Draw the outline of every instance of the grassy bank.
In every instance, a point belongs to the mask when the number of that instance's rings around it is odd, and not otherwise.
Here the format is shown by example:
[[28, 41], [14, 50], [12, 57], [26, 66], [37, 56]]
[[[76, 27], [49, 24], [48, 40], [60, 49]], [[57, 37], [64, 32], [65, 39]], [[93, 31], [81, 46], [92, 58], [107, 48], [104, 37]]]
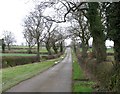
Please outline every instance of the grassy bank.
[[66, 55], [63, 55], [59, 58], [45, 61], [40, 63], [41, 62], [35, 62], [37, 63], [23, 65], [9, 68], [6, 68], [1, 70], [2, 72], [2, 86], [3, 84], [2, 89], [2, 91], [4, 91], [17, 84], [24, 80], [25, 80], [32, 77], [45, 70], [53, 66], [54, 64], [55, 66], [55, 62], [57, 62], [61, 60], [62, 60], [62, 58]]
[[18, 53], [0, 53], [0, 56], [36, 56], [36, 54], [28, 54], [20, 53], [22, 54]]
[[92, 85], [94, 85], [94, 82], [90, 81], [87, 80], [83, 71], [80, 66], [74, 53], [73, 53], [72, 57], [73, 55], [73, 78], [72, 76], [73, 80], [73, 89], [72, 87], [74, 93], [75, 92], [92, 92], [95, 90], [92, 89]]

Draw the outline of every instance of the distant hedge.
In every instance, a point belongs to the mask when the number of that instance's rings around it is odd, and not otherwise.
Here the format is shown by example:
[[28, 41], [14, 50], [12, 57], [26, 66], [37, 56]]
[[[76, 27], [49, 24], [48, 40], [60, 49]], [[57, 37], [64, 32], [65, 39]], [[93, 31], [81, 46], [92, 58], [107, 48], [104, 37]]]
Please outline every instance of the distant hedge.
[[[32, 63], [38, 62], [37, 61], [37, 57], [35, 56], [23, 56], [25, 57], [21, 56], [13, 56], [15, 57], [11, 56], [3, 56], [2, 59], [2, 68], [9, 67], [11, 67], [21, 65]], [[60, 57], [62, 53], [60, 53], [58, 54], [45, 56], [41, 56], [41, 59], [44, 60], [52, 59]]]
[[43, 58], [47, 60], [50, 59], [52, 59], [60, 57], [62, 54], [63, 53], [59, 53], [57, 54], [45, 56], [41, 56], [41, 58]]
[[[5, 53], [28, 53], [27, 49], [26, 51], [18, 51], [20, 52], [16, 51], [5, 51]], [[48, 54], [48, 52], [40, 52], [40, 54]], [[36, 54], [37, 52], [36, 51], [32, 51], [32, 54]]]

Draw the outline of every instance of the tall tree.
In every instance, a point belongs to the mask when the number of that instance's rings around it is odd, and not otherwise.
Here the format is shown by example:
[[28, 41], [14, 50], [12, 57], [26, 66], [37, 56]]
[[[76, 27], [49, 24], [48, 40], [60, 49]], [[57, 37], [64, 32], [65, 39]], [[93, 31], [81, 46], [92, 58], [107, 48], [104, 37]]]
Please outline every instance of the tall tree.
[[51, 40], [53, 33], [54, 35], [54, 31], [56, 27], [54, 29], [53, 26], [53, 22], [51, 21], [49, 21], [45, 19], [45, 25], [46, 35], [44, 41], [46, 45], [46, 50], [47, 48], [48, 54], [52, 55], [50, 54], [52, 54], [51, 49], [52, 45], [51, 41], [53, 40]]
[[[75, 25], [71, 27], [74, 29], [70, 30], [73, 35], [80, 38], [80, 39], [82, 43], [82, 56], [84, 59], [87, 55], [87, 51], [89, 46], [88, 41], [90, 38], [90, 33], [88, 29], [89, 25], [88, 21], [82, 13], [81, 11], [77, 10], [77, 11], [73, 13], [72, 17], [78, 22], [76, 23], [75, 24]], [[77, 24], [79, 25], [75, 26], [77, 23], [79, 23]]]
[[26, 19], [24, 22], [24, 26], [26, 30], [27, 29], [32, 37], [36, 39], [37, 49], [37, 57], [39, 62], [40, 60], [40, 51], [39, 53], [40, 49], [40, 43], [43, 39], [44, 38], [43, 34], [44, 26], [44, 21], [42, 16], [43, 10], [39, 8], [43, 6], [38, 6], [35, 10], [35, 11], [30, 13], [30, 14]]
[[[33, 46], [35, 46], [36, 43], [36, 39], [31, 35], [31, 31], [29, 31], [29, 29], [27, 27], [26, 30], [23, 33], [24, 34], [24, 37], [27, 43], [29, 48], [28, 50], [28, 53], [32, 53], [32, 51], [31, 50]], [[27, 30], [28, 29], [28, 30]]]
[[116, 91], [120, 92], [120, 2], [114, 2], [110, 4], [108, 8], [107, 6], [107, 12], [106, 10], [107, 18], [108, 34], [108, 38], [114, 41], [114, 55], [115, 63], [113, 69], [111, 73], [112, 77], [111, 75], [110, 82], [108, 88], [109, 90]]
[[107, 9], [107, 15], [108, 29], [108, 37], [112, 40], [114, 41], [114, 55], [115, 53], [114, 57], [115, 55], [115, 60], [116, 64], [120, 64], [120, 40], [119, 42], [120, 38], [120, 2], [116, 2], [115, 4], [115, 2], [111, 4]]
[[89, 29], [93, 38], [93, 50], [97, 59], [97, 62], [101, 62], [105, 60], [106, 60], [106, 52], [105, 39], [105, 35], [103, 31], [103, 26], [102, 25], [101, 18], [100, 14], [98, 10], [99, 10], [99, 3], [97, 2], [91, 2], [89, 3], [88, 4], [89, 8], [88, 9], [88, 20], [90, 25], [90, 29]]

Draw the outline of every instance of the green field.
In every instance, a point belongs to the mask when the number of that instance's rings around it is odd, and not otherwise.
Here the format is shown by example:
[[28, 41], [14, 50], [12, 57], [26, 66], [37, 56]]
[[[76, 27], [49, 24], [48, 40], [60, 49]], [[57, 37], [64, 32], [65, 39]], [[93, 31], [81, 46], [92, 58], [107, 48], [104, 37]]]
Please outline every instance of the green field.
[[[15, 51], [16, 52], [28, 52], [28, 46], [12, 46], [10, 51], [6, 48], [5, 51], [13, 52]], [[40, 52], [44, 52], [42, 53], [47, 52], [48, 52], [45, 47], [40, 47]], [[37, 51], [37, 47], [36, 46], [32, 48], [31, 51], [36, 52]]]
[[[107, 48], [107, 53], [114, 53], [114, 49], [112, 48]], [[89, 48], [88, 51], [91, 52], [92, 52], [92, 48]], [[80, 48], [80, 51], [82, 51], [82, 48]]]
[[114, 53], [114, 49], [112, 48], [107, 48], [107, 53]]
[[[22, 45], [16, 46], [12, 45], [11, 48], [30, 48], [27, 46], [20, 46]], [[35, 45], [33, 48], [37, 48]]]
[[2, 71], [2, 75], [0, 73], [0, 77], [2, 76], [2, 82], [1, 84], [3, 85], [2, 90], [4, 91], [17, 84], [24, 80], [32, 77], [45, 70], [54, 65], [55, 65], [55, 62], [57, 62], [61, 60], [62, 60], [65, 55], [62, 55], [60, 58], [49, 60], [42, 62], [38, 62], [36, 63], [23, 65], [9, 68], [2, 69], [0, 72]]

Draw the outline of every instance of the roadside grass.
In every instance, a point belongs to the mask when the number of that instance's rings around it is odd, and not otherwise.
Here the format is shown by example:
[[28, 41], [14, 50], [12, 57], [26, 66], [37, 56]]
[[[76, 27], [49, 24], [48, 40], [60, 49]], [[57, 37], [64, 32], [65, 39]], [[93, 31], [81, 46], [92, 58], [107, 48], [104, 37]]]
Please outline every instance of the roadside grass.
[[73, 92], [93, 92], [93, 89], [90, 87], [95, 84], [93, 83], [95, 82], [75, 82], [73, 88]]
[[80, 67], [80, 66], [77, 61], [77, 59], [73, 53], [73, 80], [84, 79], [85, 77], [81, 68]]
[[73, 61], [73, 74], [72, 72], [73, 76], [72, 79], [73, 79], [73, 83], [72, 90], [74, 92], [93, 92], [94, 91], [92, 87], [95, 83], [91, 81], [85, 81], [82, 79], [86, 79], [85, 75], [80, 66], [74, 53], [72, 53]]
[[[0, 73], [2, 70], [2, 84], [1, 82], [2, 86], [2, 91], [5, 91], [15, 85], [21, 82], [22, 81], [23, 81], [32, 77], [49, 68], [56, 64], [55, 62], [60, 62], [58, 61], [62, 60], [65, 55], [65, 54], [60, 57], [60, 58], [49, 60], [42, 62], [35, 62], [37, 63], [23, 65], [9, 68], [7, 68], [0, 70]], [[0, 75], [1, 77], [1, 73]]]

